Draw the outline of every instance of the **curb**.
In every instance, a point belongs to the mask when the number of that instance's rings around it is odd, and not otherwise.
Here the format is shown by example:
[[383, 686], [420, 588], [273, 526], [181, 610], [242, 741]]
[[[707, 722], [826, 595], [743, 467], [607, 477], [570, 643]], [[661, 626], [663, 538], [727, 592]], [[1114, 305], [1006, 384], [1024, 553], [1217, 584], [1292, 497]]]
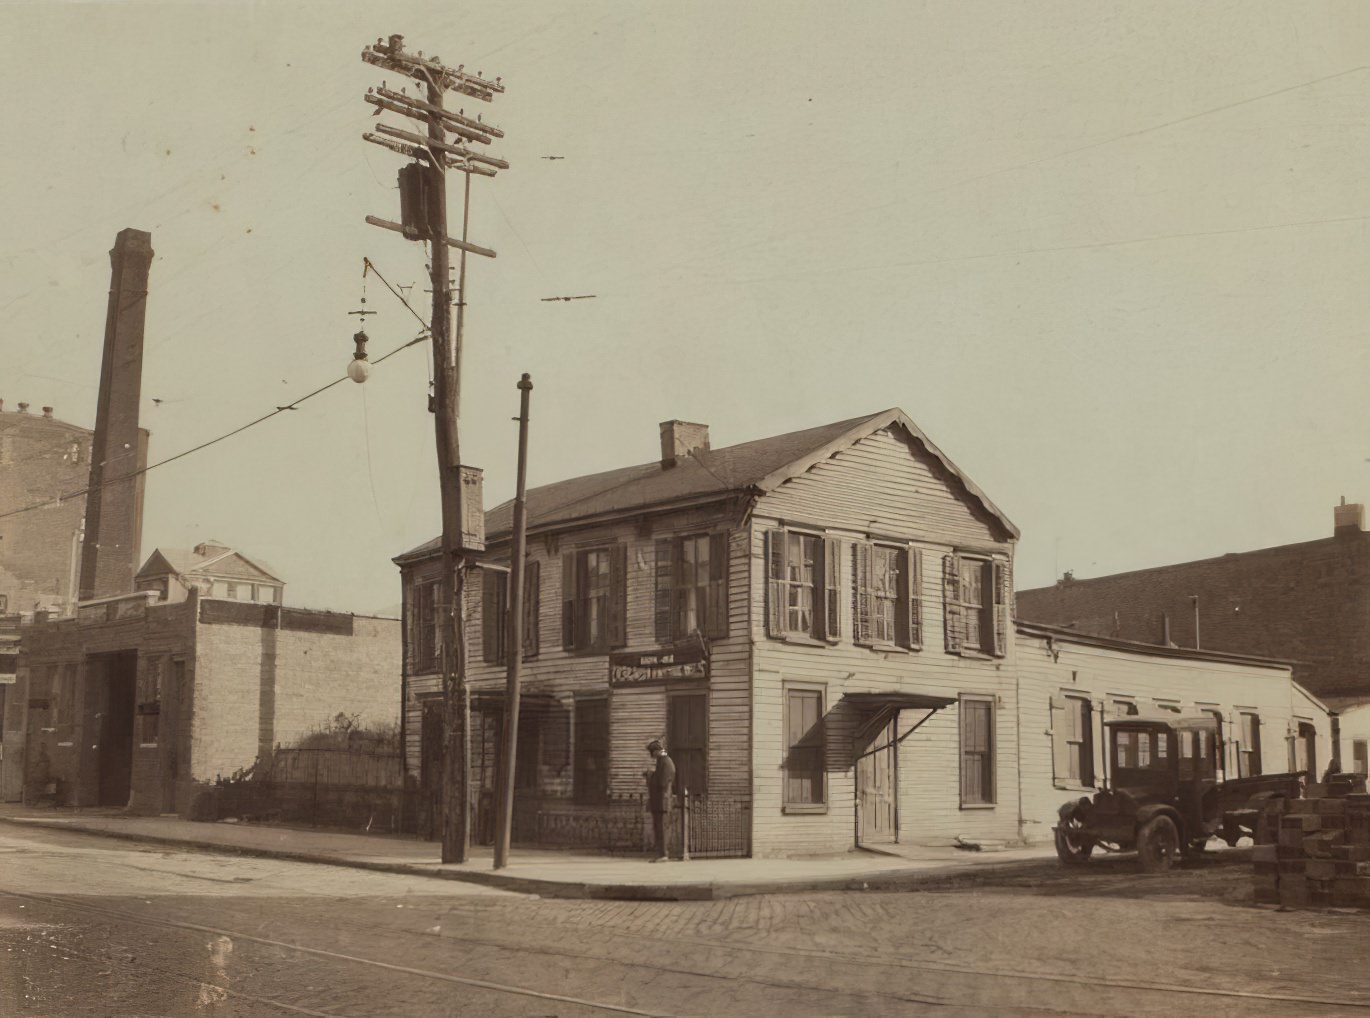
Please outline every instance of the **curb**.
[[747, 896], [854, 891], [903, 891], [954, 884], [968, 877], [991, 876], [1010, 870], [1046, 865], [1055, 868], [1055, 859], [1032, 858], [876, 873], [865, 876], [835, 876], [763, 882], [704, 882], [645, 884], [602, 884], [516, 876], [488, 871], [447, 869], [439, 865], [359, 859], [285, 849], [220, 844], [36, 818], [0, 817], [0, 822], [18, 827], [65, 831], [125, 841], [219, 854], [273, 859], [463, 882], [539, 897], [578, 900], [673, 901], [710, 901]]

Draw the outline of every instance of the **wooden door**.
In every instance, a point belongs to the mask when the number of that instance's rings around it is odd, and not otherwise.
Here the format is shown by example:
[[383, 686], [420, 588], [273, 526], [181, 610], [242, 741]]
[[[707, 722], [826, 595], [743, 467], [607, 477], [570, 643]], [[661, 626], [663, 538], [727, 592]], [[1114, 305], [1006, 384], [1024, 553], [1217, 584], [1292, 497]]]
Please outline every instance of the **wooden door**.
[[666, 749], [676, 766], [676, 794], [688, 791], [691, 796], [701, 796], [707, 794], [708, 693], [671, 694], [668, 699], [668, 708]]
[[897, 773], [896, 715], [872, 737], [869, 743], [860, 752], [856, 769], [859, 818], [857, 836], [859, 844], [873, 844], [898, 842]]

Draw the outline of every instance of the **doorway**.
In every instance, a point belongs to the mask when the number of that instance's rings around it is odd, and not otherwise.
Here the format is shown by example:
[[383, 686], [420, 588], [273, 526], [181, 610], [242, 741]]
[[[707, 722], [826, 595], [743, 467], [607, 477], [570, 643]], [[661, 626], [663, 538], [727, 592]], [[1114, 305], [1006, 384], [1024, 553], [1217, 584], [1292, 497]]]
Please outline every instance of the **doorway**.
[[137, 657], [136, 650], [103, 656], [104, 691], [102, 716], [99, 723], [98, 777], [98, 806], [125, 807], [129, 805], [133, 762]]
[[857, 825], [857, 844], [862, 845], [897, 843], [899, 834], [898, 823], [898, 744], [896, 740], [897, 712], [881, 728], [876, 731], [863, 751], [859, 749], [856, 772], [858, 820]]

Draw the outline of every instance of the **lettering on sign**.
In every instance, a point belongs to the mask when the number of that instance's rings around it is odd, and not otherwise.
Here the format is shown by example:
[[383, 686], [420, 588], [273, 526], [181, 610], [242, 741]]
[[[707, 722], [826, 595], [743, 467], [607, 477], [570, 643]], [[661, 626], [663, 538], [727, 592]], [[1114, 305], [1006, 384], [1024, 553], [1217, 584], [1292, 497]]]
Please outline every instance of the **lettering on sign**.
[[615, 689], [690, 680], [707, 680], [709, 676], [709, 664], [707, 656], [702, 647], [692, 645], [667, 650], [639, 653], [616, 653], [609, 656], [609, 685]]

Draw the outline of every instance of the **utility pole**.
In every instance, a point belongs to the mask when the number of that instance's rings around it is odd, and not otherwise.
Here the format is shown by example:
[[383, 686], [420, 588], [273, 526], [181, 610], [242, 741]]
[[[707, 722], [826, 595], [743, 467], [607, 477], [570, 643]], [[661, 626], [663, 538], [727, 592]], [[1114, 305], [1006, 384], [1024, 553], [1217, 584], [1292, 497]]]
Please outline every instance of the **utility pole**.
[[[431, 332], [435, 378], [431, 408], [434, 413], [442, 514], [440, 605], [441, 662], [444, 715], [443, 755], [442, 863], [467, 862], [470, 843], [470, 703], [466, 680], [464, 559], [467, 552], [484, 550], [483, 508], [479, 495], [479, 471], [462, 465], [459, 439], [461, 351], [466, 300], [465, 269], [467, 252], [494, 258], [496, 252], [467, 242], [471, 174], [491, 176], [509, 164], [448, 141], [449, 132], [467, 144], [488, 144], [504, 132], [443, 107], [447, 90], [488, 103], [504, 90], [498, 78], [493, 81], [442, 65], [439, 57], [404, 52], [402, 36], [394, 35], [361, 51], [363, 61], [423, 84], [425, 99], [383, 87], [369, 90], [364, 99], [374, 106], [424, 123], [427, 129], [423, 135], [380, 124], [362, 138], [416, 160], [400, 171], [401, 221], [397, 223], [368, 215], [366, 222], [430, 244], [430, 274], [433, 297]], [[458, 170], [466, 176], [461, 240], [447, 236], [446, 169]], [[460, 251], [456, 330], [452, 332], [448, 247]]]
[[520, 406], [516, 490], [513, 512], [513, 527], [509, 584], [509, 612], [506, 689], [502, 763], [499, 779], [494, 868], [501, 869], [507, 864], [511, 837], [520, 696], [520, 674], [523, 649], [523, 585], [526, 551], [526, 472], [530, 393], [533, 387], [529, 374], [524, 373], [517, 387], [520, 391]]

